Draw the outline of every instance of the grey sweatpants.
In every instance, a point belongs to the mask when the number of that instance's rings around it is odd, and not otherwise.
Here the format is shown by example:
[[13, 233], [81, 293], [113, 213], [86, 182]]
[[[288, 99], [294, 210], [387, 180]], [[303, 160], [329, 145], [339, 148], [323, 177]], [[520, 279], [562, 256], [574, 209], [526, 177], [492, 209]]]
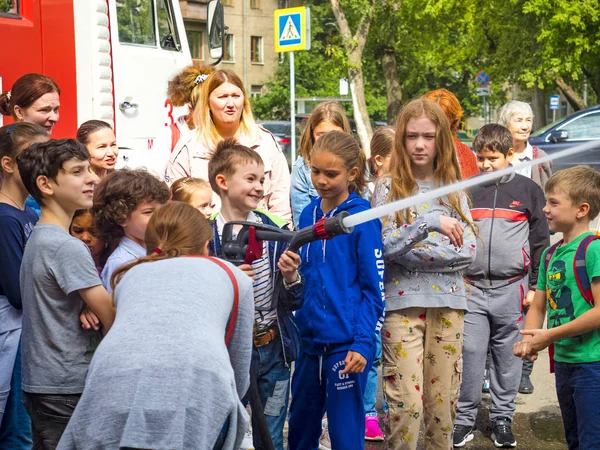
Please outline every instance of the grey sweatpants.
[[513, 345], [522, 339], [519, 332], [523, 325], [522, 302], [528, 288], [528, 276], [516, 282], [500, 288], [483, 290], [469, 284], [471, 295], [467, 297], [469, 310], [465, 315], [463, 354], [463, 375], [456, 417], [455, 424], [473, 426], [477, 415], [477, 410], [481, 402], [483, 377], [489, 344], [492, 360], [490, 371], [490, 391], [492, 399], [490, 414], [490, 421], [503, 417], [512, 418], [515, 408], [515, 401], [521, 377], [522, 361], [513, 355]]

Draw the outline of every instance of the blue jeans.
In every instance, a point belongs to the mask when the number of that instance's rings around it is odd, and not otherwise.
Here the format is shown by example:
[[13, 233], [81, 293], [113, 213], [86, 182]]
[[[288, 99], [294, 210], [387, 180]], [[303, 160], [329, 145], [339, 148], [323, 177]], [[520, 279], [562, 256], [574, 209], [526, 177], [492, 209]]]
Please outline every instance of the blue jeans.
[[7, 401], [5, 410], [0, 427], [0, 450], [28, 450], [32, 448], [32, 431], [30, 418], [23, 404], [22, 396], [21, 375], [21, 345], [19, 344], [11, 380], [11, 390]]
[[[368, 373], [364, 396], [363, 399], [364, 404], [365, 416], [377, 416], [377, 411], [375, 407], [379, 379], [378, 372], [381, 365], [382, 352], [381, 339], [381, 335], [378, 333], [376, 340], [376, 351], [375, 358]], [[387, 412], [388, 408], [384, 397], [382, 400], [382, 408], [384, 412]]]
[[556, 390], [563, 420], [565, 435], [569, 450], [589, 450], [600, 449], [600, 427], [598, 423], [598, 406], [600, 402], [600, 362], [575, 364], [555, 362]]
[[[283, 430], [285, 421], [287, 417], [290, 382], [290, 370], [284, 363], [283, 349], [280, 337], [277, 337], [273, 342], [259, 348], [253, 347], [252, 354], [252, 367], [258, 368], [258, 388], [264, 414], [275, 450], [283, 450], [284, 446]], [[265, 447], [253, 420], [253, 436], [254, 446], [259, 450]]]

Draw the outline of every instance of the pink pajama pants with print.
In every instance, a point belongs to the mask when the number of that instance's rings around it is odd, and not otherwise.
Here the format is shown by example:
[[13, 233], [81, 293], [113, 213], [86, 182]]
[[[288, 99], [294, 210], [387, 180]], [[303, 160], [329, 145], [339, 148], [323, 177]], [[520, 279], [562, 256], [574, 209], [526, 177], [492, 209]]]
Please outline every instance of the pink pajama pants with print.
[[381, 333], [384, 364], [383, 373], [384, 394], [389, 406], [389, 415], [387, 439], [389, 450], [416, 450], [418, 441], [421, 420], [424, 413], [426, 450], [445, 450], [452, 449], [452, 432], [462, 373], [462, 345], [464, 322], [464, 311], [447, 308], [426, 308], [414, 307], [395, 311], [386, 312], [384, 325]]

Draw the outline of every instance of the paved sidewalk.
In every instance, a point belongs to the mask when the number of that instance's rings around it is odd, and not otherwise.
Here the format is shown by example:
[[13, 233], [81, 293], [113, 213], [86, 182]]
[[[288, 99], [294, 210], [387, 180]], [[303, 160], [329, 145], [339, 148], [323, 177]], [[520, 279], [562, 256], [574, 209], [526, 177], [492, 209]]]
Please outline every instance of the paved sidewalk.
[[[530, 395], [518, 395], [516, 401], [516, 411], [513, 426], [513, 431], [518, 443], [518, 449], [527, 450], [563, 450], [567, 448], [564, 439], [562, 421], [556, 396], [554, 375], [549, 373], [549, 360], [547, 350], [540, 353], [539, 358], [535, 363], [531, 379], [535, 387], [534, 393]], [[465, 446], [464, 450], [484, 450], [496, 448], [490, 438], [491, 428], [488, 417], [491, 400], [489, 394], [484, 394], [476, 424], [475, 439]], [[365, 450], [378, 450], [387, 448], [384, 443], [376, 444], [365, 442]], [[422, 435], [418, 449], [424, 449]]]

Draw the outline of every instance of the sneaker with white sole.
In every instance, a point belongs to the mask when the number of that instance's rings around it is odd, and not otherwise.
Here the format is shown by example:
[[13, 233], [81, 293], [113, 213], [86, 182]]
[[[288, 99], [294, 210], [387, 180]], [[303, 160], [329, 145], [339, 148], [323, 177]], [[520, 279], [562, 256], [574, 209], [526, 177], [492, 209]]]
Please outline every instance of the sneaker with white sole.
[[384, 440], [384, 436], [382, 431], [379, 425], [379, 420], [377, 416], [365, 416], [365, 440], [379, 442]]
[[453, 446], [457, 448], [463, 447], [474, 438], [473, 430], [473, 426], [463, 425], [455, 425], [453, 431]]
[[511, 420], [507, 418], [502, 419], [498, 419], [494, 421], [493, 426], [491, 438], [494, 442], [494, 445], [498, 448], [512, 448], [517, 447], [517, 442], [512, 432], [511, 427]]

